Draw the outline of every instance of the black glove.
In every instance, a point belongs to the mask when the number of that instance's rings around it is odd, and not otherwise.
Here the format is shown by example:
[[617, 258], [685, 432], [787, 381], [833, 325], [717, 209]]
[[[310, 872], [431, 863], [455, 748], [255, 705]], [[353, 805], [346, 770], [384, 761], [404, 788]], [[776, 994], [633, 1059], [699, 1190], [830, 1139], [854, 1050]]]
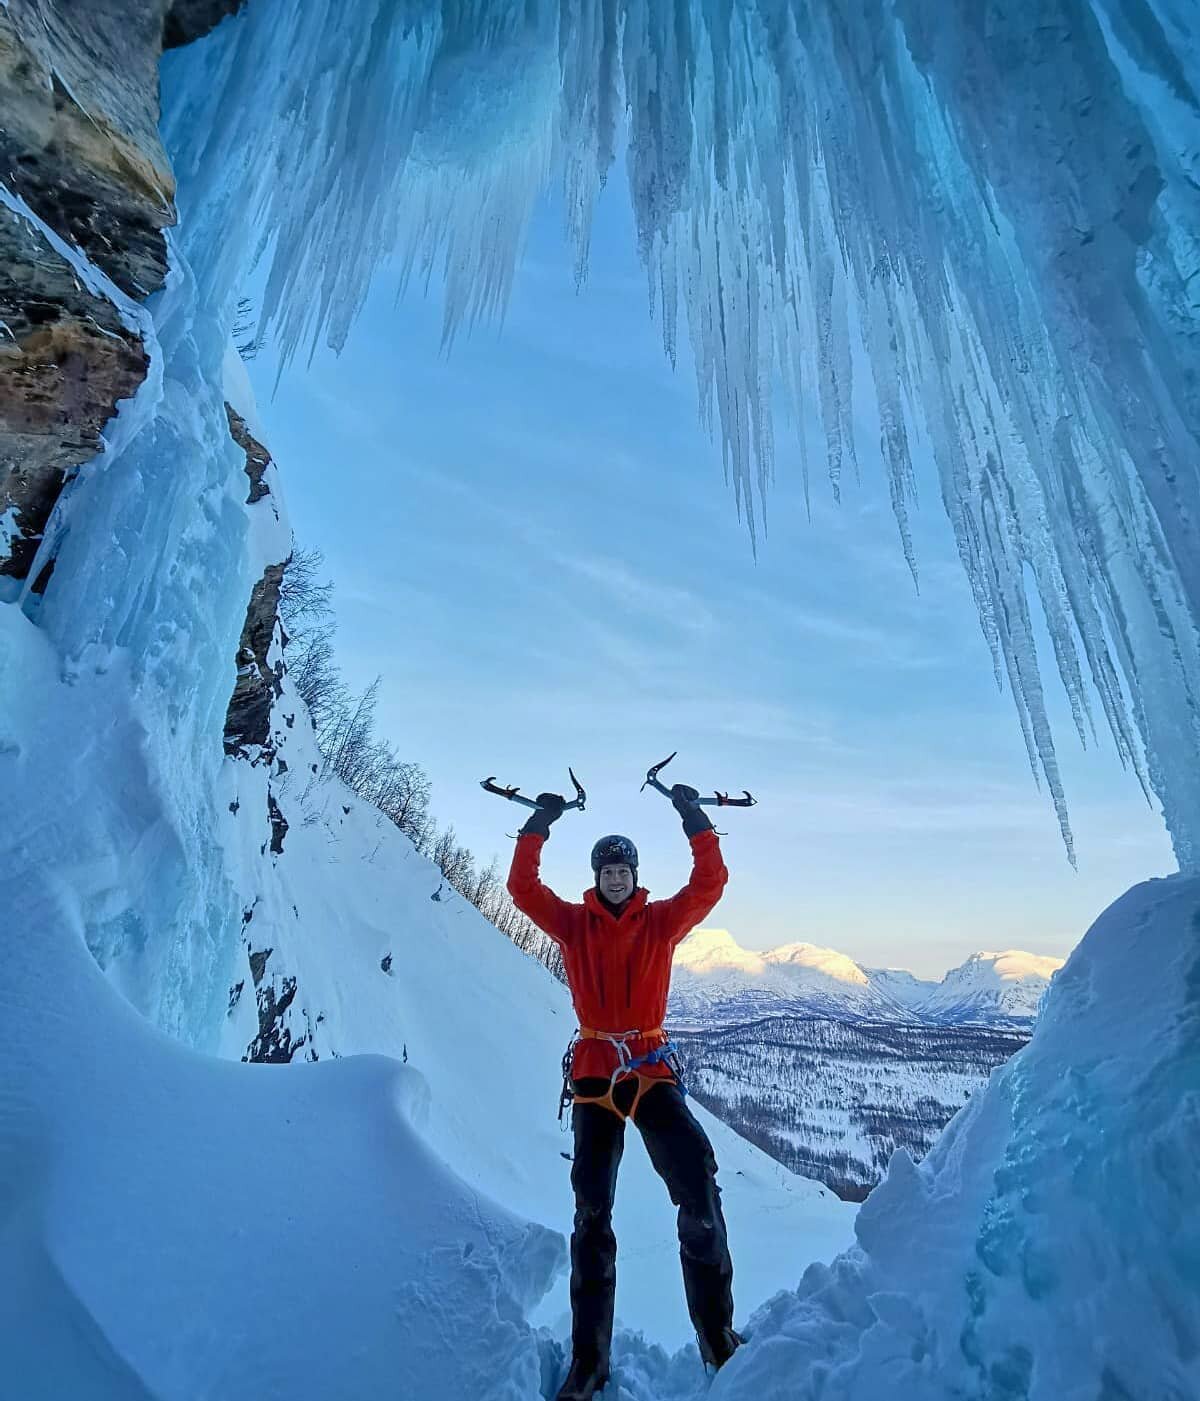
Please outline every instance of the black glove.
[[683, 821], [684, 832], [689, 838], [701, 832], [714, 829], [712, 823], [697, 802], [699, 791], [685, 784], [675, 784], [671, 790], [672, 802]]
[[548, 838], [550, 825], [561, 816], [565, 808], [565, 800], [561, 795], [550, 793], [541, 793], [537, 797], [538, 806], [519, 830], [519, 835], [536, 834]]

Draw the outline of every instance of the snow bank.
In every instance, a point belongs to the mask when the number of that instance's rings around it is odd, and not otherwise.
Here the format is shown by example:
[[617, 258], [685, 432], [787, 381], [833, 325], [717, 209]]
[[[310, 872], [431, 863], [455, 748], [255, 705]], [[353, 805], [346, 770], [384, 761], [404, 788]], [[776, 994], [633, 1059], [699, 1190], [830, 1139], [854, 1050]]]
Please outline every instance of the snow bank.
[[722, 1372], [711, 1393], [715, 1401], [876, 1401], [885, 1396], [914, 1401], [1092, 1401], [1130, 1398], [1183, 1401], [1200, 1395], [1200, 1217], [1195, 1208], [1200, 1144], [1200, 879], [1178, 876], [1138, 885], [1102, 914], [1051, 986], [1034, 1039], [962, 1110], [918, 1169], [903, 1153], [858, 1215], [859, 1246], [830, 1266], [811, 1266], [797, 1292], [780, 1295], [750, 1320], [754, 1341]]
[[374, 1056], [318, 1066], [245, 1066], [202, 1057], [152, 1029], [122, 1000], [99, 971], [82, 941], [79, 911], [40, 882], [27, 889], [4, 926], [0, 1014], [5, 1030], [6, 1069], [0, 1132], [0, 1396], [6, 1401], [130, 1401], [134, 1399], [260, 1401], [266, 1396], [524, 1398], [537, 1394], [540, 1365], [536, 1339], [522, 1318], [563, 1264], [563, 1239], [552, 1231], [520, 1221], [476, 1193], [431, 1153], [410, 1125], [411, 1110], [427, 1093], [418, 1072]]

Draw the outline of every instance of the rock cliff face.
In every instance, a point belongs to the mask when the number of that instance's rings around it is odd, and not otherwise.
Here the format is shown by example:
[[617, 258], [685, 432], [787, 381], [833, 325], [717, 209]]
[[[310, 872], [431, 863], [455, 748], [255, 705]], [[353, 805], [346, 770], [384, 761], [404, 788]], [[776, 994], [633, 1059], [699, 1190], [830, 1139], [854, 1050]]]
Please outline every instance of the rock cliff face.
[[[231, 755], [244, 755], [257, 748], [269, 763], [275, 756], [271, 739], [271, 710], [280, 693], [283, 672], [282, 651], [284, 638], [279, 618], [280, 593], [287, 561], [269, 565], [252, 591], [237, 653], [237, 677], [226, 718], [224, 737], [225, 751]], [[227, 401], [225, 408], [232, 438], [243, 451], [248, 487], [246, 505], [254, 505], [271, 495], [265, 476], [272, 459], [268, 450], [250, 432], [244, 419]]]
[[228, 711], [224, 737], [225, 751], [232, 755], [244, 753], [253, 746], [269, 749], [271, 709], [280, 692], [284, 664], [277, 656], [273, 663], [270, 656], [272, 645], [277, 639], [279, 594], [286, 566], [282, 563], [269, 566], [253, 589], [240, 641], [237, 662], [237, 678]]
[[[165, 42], [180, 43], [199, 37], [237, 7], [237, 0], [11, 0], [0, 8], [0, 184], [69, 245], [76, 247], [126, 296], [140, 300], [161, 286], [168, 269], [164, 229], [175, 221], [173, 174], [158, 135], [158, 62]], [[100, 431], [120, 399], [133, 395], [145, 376], [148, 362], [138, 335], [110, 298], [83, 285], [73, 266], [44, 233], [6, 207], [0, 206], [0, 575], [25, 579], [33, 566], [47, 520], [67, 478], [101, 448]]]
[[[63, 487], [102, 449], [101, 433], [120, 401], [136, 394], [149, 369], [137, 304], [162, 286], [169, 266], [165, 230], [176, 221], [174, 176], [159, 137], [158, 65], [162, 50], [194, 40], [241, 7], [238, 0], [0, 0], [0, 583], [25, 580], [39, 593], [49, 580], [54, 561], [40, 546]], [[285, 563], [269, 565], [251, 592], [237, 658], [237, 677], [226, 720], [225, 751], [269, 772], [263, 847], [280, 854], [289, 826], [270, 785], [288, 770], [271, 717], [282, 683], [282, 632], [277, 609]], [[272, 949], [255, 949], [246, 930], [249, 975], [230, 990], [231, 1014], [251, 980], [259, 1024], [245, 1058], [275, 1061], [316, 1054], [305, 1010], [295, 1005], [297, 978], [267, 965]], [[230, 435], [245, 455], [247, 507], [269, 498], [270, 454], [231, 405], [225, 405]]]
[[100, 449], [100, 431], [118, 401], [133, 394], [144, 378], [148, 364], [139, 334], [128, 326], [112, 302], [83, 288], [69, 262], [53, 249], [45, 236], [13, 211], [0, 206], [0, 520], [0, 574], [24, 579], [32, 568], [46, 522], [68, 476]]

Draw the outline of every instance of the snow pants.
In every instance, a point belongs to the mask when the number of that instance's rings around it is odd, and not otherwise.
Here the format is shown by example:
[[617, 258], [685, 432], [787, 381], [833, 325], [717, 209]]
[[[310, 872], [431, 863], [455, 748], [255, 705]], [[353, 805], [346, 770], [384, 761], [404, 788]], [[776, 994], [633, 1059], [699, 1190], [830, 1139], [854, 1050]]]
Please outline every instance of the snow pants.
[[[678, 1209], [678, 1232], [685, 1293], [691, 1320], [701, 1340], [717, 1340], [733, 1324], [732, 1270], [714, 1153], [704, 1129], [688, 1108], [683, 1094], [673, 1081], [665, 1080], [644, 1092], [635, 1120], [652, 1162]], [[624, 1147], [626, 1121], [601, 1104], [578, 1104], [573, 1108], [574, 1158], [571, 1175], [576, 1205], [571, 1246], [572, 1345], [575, 1358], [607, 1374], [613, 1322], [616, 1273], [616, 1242], [611, 1220], [618, 1170]], [[583, 1080], [574, 1083], [579, 1094], [603, 1093], [607, 1082]], [[624, 1109], [623, 1090], [632, 1102], [636, 1080], [619, 1085], [616, 1100]]]

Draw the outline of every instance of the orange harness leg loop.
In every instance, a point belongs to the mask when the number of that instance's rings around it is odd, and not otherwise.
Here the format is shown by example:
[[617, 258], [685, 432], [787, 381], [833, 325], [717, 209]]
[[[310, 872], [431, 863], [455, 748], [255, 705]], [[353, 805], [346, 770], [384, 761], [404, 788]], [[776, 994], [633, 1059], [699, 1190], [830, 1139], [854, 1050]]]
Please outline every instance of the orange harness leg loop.
[[623, 1111], [613, 1099], [617, 1081], [611, 1081], [608, 1089], [603, 1095], [591, 1096], [575, 1094], [572, 1100], [573, 1105], [597, 1104], [609, 1109], [623, 1120], [637, 1117], [636, 1113], [643, 1095], [653, 1086], [666, 1082], [665, 1077], [648, 1075], [640, 1070], [623, 1072], [627, 1078], [630, 1074], [636, 1078], [638, 1083], [632, 1103], [627, 1111]]
[[[577, 1104], [598, 1104], [609, 1109], [623, 1120], [635, 1117], [643, 1095], [654, 1085], [662, 1082], [665, 1077], [651, 1075], [632, 1067], [628, 1046], [629, 1041], [657, 1039], [660, 1044], [668, 1040], [662, 1026], [643, 1031], [638, 1029], [617, 1033], [600, 1031], [590, 1028], [579, 1028], [579, 1039], [596, 1039], [610, 1042], [617, 1051], [619, 1062], [612, 1074], [607, 1091], [601, 1095], [574, 1095], [572, 1103]], [[622, 1111], [615, 1101], [614, 1092], [618, 1083], [630, 1076], [636, 1077], [637, 1087], [628, 1111]]]

